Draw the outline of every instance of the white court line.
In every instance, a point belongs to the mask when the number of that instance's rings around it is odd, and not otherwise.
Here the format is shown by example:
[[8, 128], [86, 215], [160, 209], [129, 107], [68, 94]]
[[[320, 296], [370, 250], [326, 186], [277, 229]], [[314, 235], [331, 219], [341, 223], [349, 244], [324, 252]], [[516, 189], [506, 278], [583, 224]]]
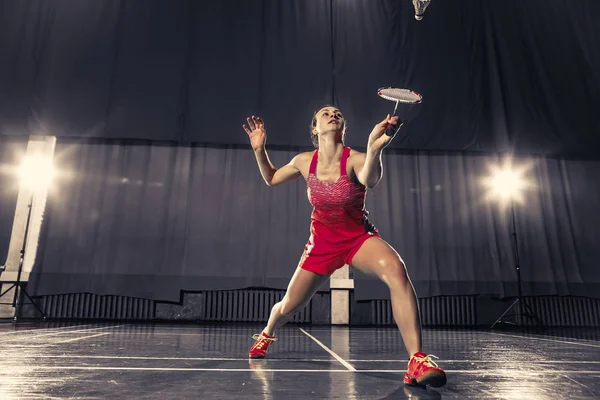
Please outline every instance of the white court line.
[[[40, 354], [32, 355], [27, 354], [20, 356], [21, 358], [52, 359], [85, 359], [144, 360], [167, 361], [249, 361], [248, 357], [231, 358], [219, 357], [160, 357], [138, 356], [107, 356], [96, 355], [92, 356], [82, 355], [44, 355]], [[276, 362], [332, 362], [332, 359], [292, 359], [268, 358], [269, 363]], [[486, 364], [495, 364], [499, 361], [479, 360], [440, 360], [440, 362], [447, 363], [463, 363]], [[351, 359], [347, 362], [363, 362], [367, 363], [386, 362], [397, 362], [404, 363], [404, 360], [369, 360]], [[600, 364], [600, 361], [568, 361], [560, 360], [560, 364]], [[531, 361], [530, 364], [557, 364], [556, 360], [552, 361]], [[113, 334], [115, 333], [101, 333], [101, 334], [68, 340], [77, 340], [90, 337], [104, 335]]]
[[86, 339], [94, 337], [102, 336], [112, 334], [110, 333], [100, 333], [98, 334], [85, 336], [72, 339], [69, 339], [52, 343], [53, 344], [65, 343], [80, 340]]
[[528, 339], [533, 340], [539, 340], [556, 342], [577, 345], [586, 346], [591, 347], [600, 348], [600, 345], [594, 344], [567, 341], [555, 339], [550, 339], [537, 336], [527, 337], [529, 336], [523, 336], [508, 334], [498, 333], [486, 332], [482, 332], [490, 335], [503, 336], [518, 338]]
[[31, 366], [31, 370], [108, 370], [147, 371], [197, 371], [220, 372], [255, 372], [259, 371], [264, 372], [315, 372], [319, 373], [328, 372], [345, 373], [356, 372], [345, 369], [333, 370], [326, 370], [320, 369], [316, 370], [312, 369], [265, 369], [241, 368], [233, 369], [205, 368], [172, 368], [150, 367], [112, 367], [90, 366], [67, 366], [63, 367], [59, 366]]
[[[537, 372], [532, 372], [526, 373], [520, 369], [509, 370], [514, 371], [524, 376], [528, 376], [546, 374], [582, 374], [600, 376], [600, 371], [590, 371], [568, 370], [549, 370]], [[470, 375], [477, 374], [488, 376], [496, 376], [507, 377], [507, 370], [498, 371], [490, 370], [449, 370], [445, 369], [445, 373], [466, 374]], [[365, 372], [392, 373], [406, 373], [405, 369], [401, 370], [361, 370], [355, 371], [363, 373]]]
[[[216, 333], [205, 332], [203, 333], [179, 333], [175, 332], [171, 333], [151, 332], [136, 332], [133, 331], [129, 332], [119, 332], [119, 334], [124, 335], [144, 335], [167, 336], [206, 336], [215, 335]], [[251, 337], [253, 335], [247, 334], [232, 334], [228, 333], [227, 336]], [[285, 335], [286, 338], [296, 338], [305, 337], [303, 335]]]
[[[538, 361], [528, 361], [529, 364], [556, 364], [558, 361], [562, 364], [600, 364], [600, 361], [596, 361], [562, 360], [542, 360]], [[486, 364], [499, 363], [499, 361], [489, 360], [448, 360], [440, 359], [439, 362], [442, 363], [463, 363]], [[348, 362], [363, 362], [367, 363], [380, 362], [407, 362], [408, 360], [395, 359], [385, 360], [369, 360], [353, 359], [349, 359]]]
[[582, 383], [577, 381], [577, 380], [571, 378], [567, 375], [561, 375], [565, 378], [585, 388], [589, 390], [593, 390], [589, 388], [589, 387]]
[[148, 327], [144, 329], [153, 329], [176, 330], [201, 330], [224, 331], [250, 331], [255, 332], [257, 329], [249, 327], [217, 327], [208, 325], [204, 326], [188, 327], [190, 326], [174, 326], [152, 325], [135, 325], [140, 326]]
[[352, 371], [356, 371], [356, 369], [351, 365], [323, 344], [313, 336], [311, 335], [301, 328], [299, 328], [302, 332], [314, 341], [331, 355], [335, 358], [347, 368], [348, 370]]
[[[45, 358], [56, 359], [61, 359], [65, 358], [70, 359], [113, 359], [117, 360], [121, 359], [128, 360], [146, 360], [169, 361], [248, 361], [249, 357], [241, 358], [204, 357], [193, 358], [195, 357], [156, 357], [134, 356], [96, 356], [74, 355], [42, 355], [38, 354], [34, 355], [29, 355], [20, 355], [19, 358], [30, 358], [41, 359]], [[335, 362], [329, 358], [325, 359], [277, 359], [269, 358], [269, 362], [280, 362], [284, 361], [291, 362]]]
[[91, 331], [98, 330], [113, 328], [118, 327], [125, 326], [128, 324], [124, 324], [120, 325], [111, 326], [87, 329], [83, 329], [68, 331], [53, 332], [51, 333], [39, 335], [28, 335], [24, 337], [12, 338], [8, 340], [3, 341], [2, 343], [12, 342], [27, 339], [32, 339], [49, 336], [66, 334], [82, 332], [87, 332]]
[[0, 335], [15, 334], [30, 332], [35, 331], [33, 332], [46, 331], [53, 331], [61, 329], [71, 328], [75, 327], [90, 326], [95, 324], [84, 324], [80, 325], [72, 325], [54, 328], [50, 328], [28, 329], [19, 330], [4, 332], [0, 332]]
[[[32, 365], [31, 370], [111, 370], [118, 371], [122, 370], [133, 371], [201, 371], [224, 372], [285, 372], [296, 373], [300, 372], [313, 373], [405, 373], [406, 369], [396, 370], [359, 370], [337, 369], [290, 369], [234, 368], [182, 368], [140, 367], [113, 367], [91, 366], [46, 366]], [[525, 373], [521, 370], [514, 369], [521, 374], [526, 376], [545, 374], [551, 373], [556, 374], [571, 374], [575, 373], [596, 376], [600, 376], [600, 371], [561, 370]], [[507, 376], [507, 371], [473, 370], [445, 370], [446, 373], [492, 376]]]

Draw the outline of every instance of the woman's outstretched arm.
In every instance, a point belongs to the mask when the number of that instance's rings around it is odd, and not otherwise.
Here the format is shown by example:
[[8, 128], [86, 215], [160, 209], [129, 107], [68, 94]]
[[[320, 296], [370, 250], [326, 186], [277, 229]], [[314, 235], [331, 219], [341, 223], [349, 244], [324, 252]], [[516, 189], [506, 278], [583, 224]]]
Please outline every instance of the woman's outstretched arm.
[[397, 125], [400, 119], [397, 116], [391, 117], [387, 115], [386, 119], [375, 125], [369, 137], [366, 154], [360, 154], [359, 162], [356, 165], [355, 172], [360, 183], [369, 188], [375, 187], [381, 179], [383, 174], [383, 170], [381, 157], [383, 150], [394, 137], [384, 134], [388, 124]]
[[297, 165], [298, 160], [298, 156], [294, 157], [288, 164], [278, 169], [272, 163], [269, 158], [265, 147], [266, 143], [266, 131], [263, 120], [258, 117], [253, 116], [247, 119], [249, 128], [243, 125], [243, 127], [250, 139], [252, 148], [254, 152], [262, 177], [268, 186], [275, 186], [297, 178], [302, 175]]

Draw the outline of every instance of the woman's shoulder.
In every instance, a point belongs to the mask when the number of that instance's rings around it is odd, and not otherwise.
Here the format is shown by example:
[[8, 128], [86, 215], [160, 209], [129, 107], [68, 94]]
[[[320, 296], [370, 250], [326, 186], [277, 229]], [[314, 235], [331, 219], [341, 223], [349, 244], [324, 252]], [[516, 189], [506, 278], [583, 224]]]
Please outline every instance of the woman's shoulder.
[[312, 159], [312, 158], [314, 154], [317, 150], [312, 150], [314, 151], [310, 151], [302, 152], [297, 154], [297, 157], [304, 159]]
[[364, 156], [365, 154], [365, 153], [358, 151], [352, 148], [350, 148], [350, 153], [349, 155], [350, 157], [355, 156]]
[[308, 152], [303, 152], [299, 153], [292, 159], [292, 163], [298, 168], [300, 168], [305, 165], [310, 164], [312, 158], [315, 151], [306, 151]]
[[366, 156], [366, 154], [365, 153], [352, 149], [350, 149], [349, 157], [349, 161], [363, 161], [363, 163]]
[[316, 150], [312, 151], [309, 151], [298, 153], [295, 158], [301, 161], [305, 162], [309, 162], [311, 161]]

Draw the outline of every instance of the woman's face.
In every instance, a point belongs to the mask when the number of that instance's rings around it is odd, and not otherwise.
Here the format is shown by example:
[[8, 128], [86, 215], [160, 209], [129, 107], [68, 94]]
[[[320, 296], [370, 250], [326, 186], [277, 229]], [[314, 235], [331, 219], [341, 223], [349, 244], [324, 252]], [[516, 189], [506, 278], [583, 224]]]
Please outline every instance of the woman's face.
[[337, 108], [333, 107], [324, 107], [317, 112], [315, 116], [315, 124], [313, 127], [313, 134], [322, 134], [326, 132], [335, 131], [344, 131], [345, 127], [345, 121], [341, 112]]

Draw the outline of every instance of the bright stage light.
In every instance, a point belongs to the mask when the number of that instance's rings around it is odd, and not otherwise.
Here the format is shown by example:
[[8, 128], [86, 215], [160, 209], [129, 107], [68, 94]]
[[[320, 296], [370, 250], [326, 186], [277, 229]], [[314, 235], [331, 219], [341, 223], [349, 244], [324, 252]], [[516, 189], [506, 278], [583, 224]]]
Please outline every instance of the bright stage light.
[[524, 186], [523, 180], [520, 174], [512, 170], [496, 170], [491, 177], [491, 189], [494, 196], [506, 200], [513, 199], [519, 196]]
[[497, 200], [504, 204], [513, 201], [521, 204], [524, 200], [523, 191], [531, 187], [531, 183], [524, 177], [526, 172], [531, 166], [523, 166], [517, 167], [513, 165], [512, 159], [505, 159], [503, 166], [494, 165], [489, 167], [490, 175], [483, 180], [484, 185], [487, 187], [488, 191], [486, 198], [488, 200]]
[[25, 156], [23, 161], [19, 170], [20, 183], [22, 187], [32, 190], [44, 190], [49, 188], [54, 177], [55, 172], [51, 157], [35, 156]]
[[[525, 175], [534, 165], [533, 161], [526, 164], [522, 164], [518, 166], [513, 165], [512, 158], [506, 157], [502, 166], [496, 165], [487, 166], [490, 171], [490, 175], [483, 179], [483, 183], [488, 189], [486, 200], [496, 201], [500, 203], [502, 214], [510, 210], [512, 246], [518, 285], [518, 297], [502, 315], [492, 324], [490, 328], [501, 322], [510, 310], [517, 306], [517, 314], [508, 314], [508, 316], [515, 316], [533, 318], [537, 324], [543, 327], [544, 325], [527, 304], [522, 296], [522, 291], [521, 270], [519, 258], [519, 242], [517, 238], [517, 221], [515, 213], [515, 203], [524, 203], [525, 195], [525, 191], [533, 188], [537, 186], [527, 179]], [[518, 318], [515, 322], [509, 322], [513, 325], [520, 322]]]

